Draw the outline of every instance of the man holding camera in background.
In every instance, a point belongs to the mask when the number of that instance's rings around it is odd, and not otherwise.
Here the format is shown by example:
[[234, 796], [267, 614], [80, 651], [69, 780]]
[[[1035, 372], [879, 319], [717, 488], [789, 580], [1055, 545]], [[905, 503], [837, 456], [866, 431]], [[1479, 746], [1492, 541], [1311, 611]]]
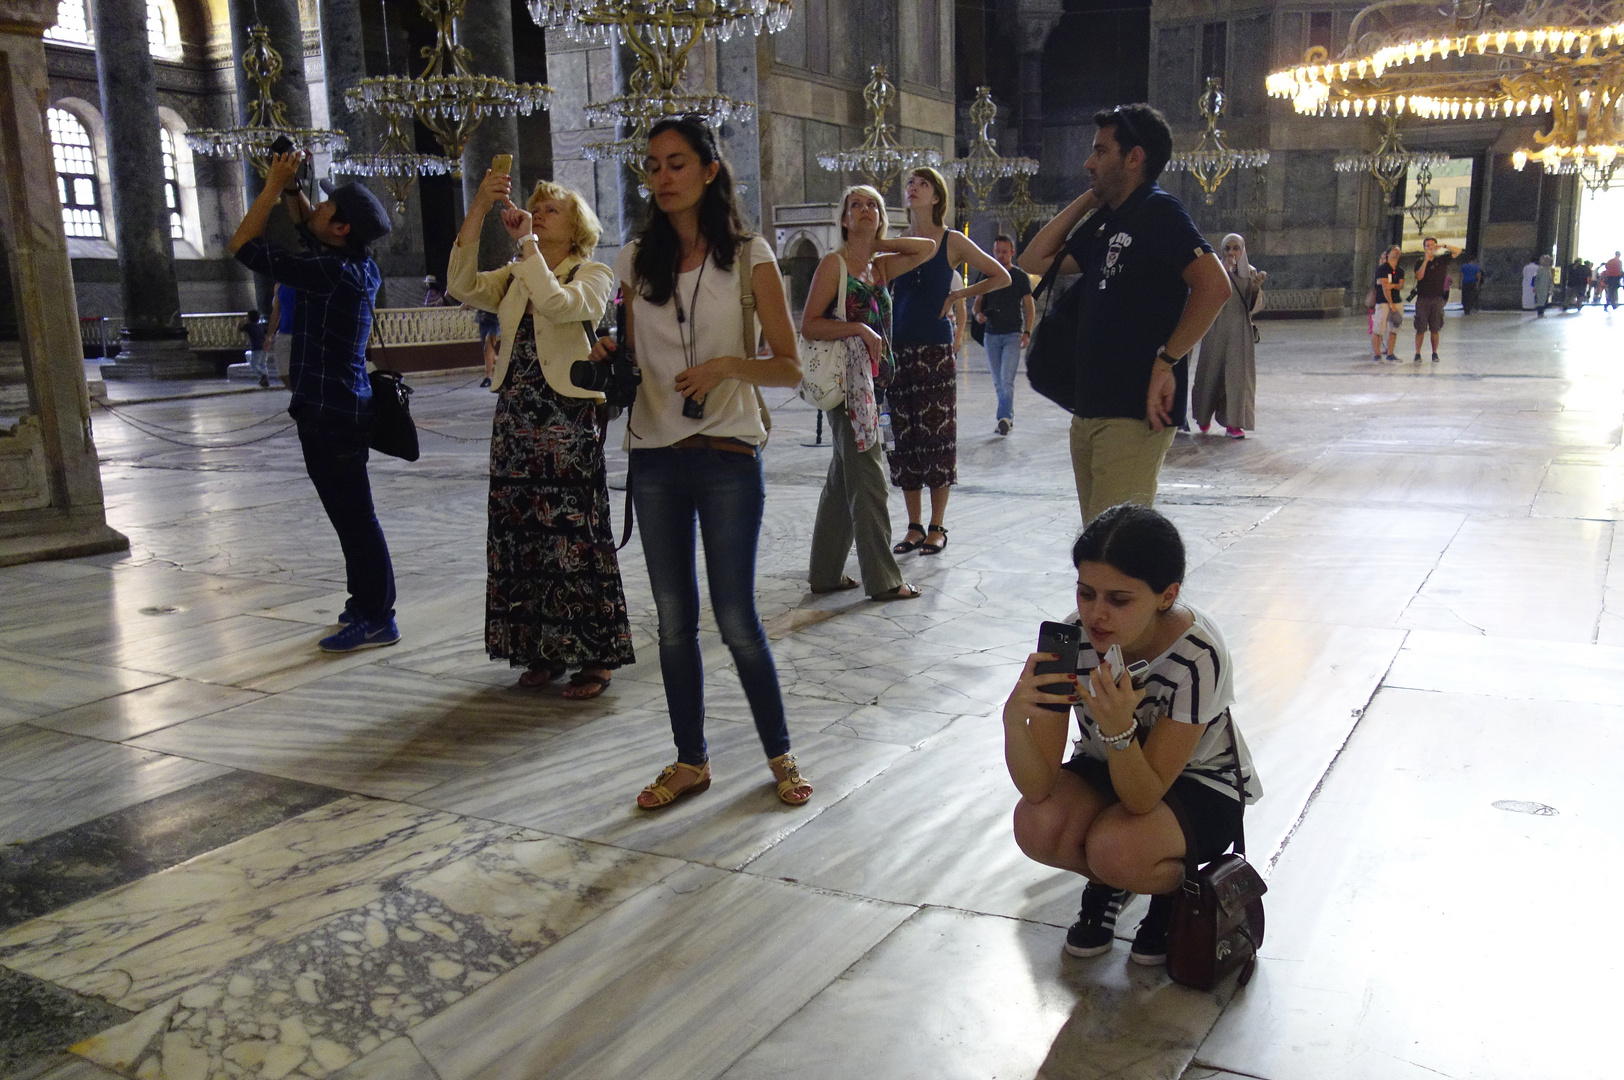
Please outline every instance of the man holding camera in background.
[[[323, 651], [344, 652], [396, 644], [400, 636], [394, 620], [395, 583], [388, 548], [374, 511], [367, 468], [373, 407], [365, 353], [373, 322], [373, 304], [382, 276], [367, 247], [391, 230], [383, 205], [360, 184], [322, 185], [329, 198], [313, 207], [296, 183], [305, 155], [296, 152], [273, 154], [264, 187], [227, 246], [241, 264], [295, 291], [289, 387], [293, 395], [289, 410], [296, 422], [307, 470], [344, 551], [349, 598], [339, 619], [341, 630], [320, 640]], [[306, 239], [307, 251], [294, 253], [263, 239], [267, 221], [280, 198]]]
[[1432, 349], [1431, 358], [1433, 363], [1439, 363], [1438, 347], [1450, 283], [1449, 277], [1453, 259], [1461, 255], [1461, 248], [1445, 244], [1446, 254], [1438, 254], [1439, 244], [1434, 237], [1426, 237], [1423, 242], [1424, 253], [1421, 263], [1417, 266], [1415, 281], [1415, 347], [1414, 364], [1422, 363], [1422, 346], [1426, 333], [1430, 330]]

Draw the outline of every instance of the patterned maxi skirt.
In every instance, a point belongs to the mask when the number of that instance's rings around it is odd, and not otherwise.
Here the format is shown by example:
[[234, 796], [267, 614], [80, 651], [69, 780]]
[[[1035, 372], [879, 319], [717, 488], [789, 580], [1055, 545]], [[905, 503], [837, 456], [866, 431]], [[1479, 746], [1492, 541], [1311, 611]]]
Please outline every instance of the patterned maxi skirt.
[[956, 361], [951, 344], [898, 347], [896, 351], [897, 372], [886, 393], [891, 415], [895, 447], [887, 456], [892, 485], [908, 491], [956, 484]]
[[526, 315], [515, 332], [509, 373], [499, 393], [493, 423], [489, 499], [486, 647], [491, 659], [508, 659], [514, 668], [550, 663], [573, 666], [587, 664], [616, 668], [634, 661], [626, 605], [614, 546], [603, 449], [592, 400], [562, 397], [547, 384], [536, 354], [532, 316]]

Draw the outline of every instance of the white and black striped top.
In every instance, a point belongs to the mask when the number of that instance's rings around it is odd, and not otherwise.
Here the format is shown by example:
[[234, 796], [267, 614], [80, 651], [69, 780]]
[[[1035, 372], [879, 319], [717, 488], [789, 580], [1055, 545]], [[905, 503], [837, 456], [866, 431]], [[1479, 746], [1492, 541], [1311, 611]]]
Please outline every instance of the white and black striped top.
[[[1208, 726], [1182, 774], [1234, 797], [1234, 756], [1230, 750], [1228, 728], [1235, 725], [1230, 710], [1234, 700], [1231, 660], [1227, 646], [1215, 623], [1200, 610], [1185, 603], [1194, 618], [1192, 625], [1169, 649], [1151, 661], [1143, 698], [1135, 712], [1141, 737], [1163, 719]], [[1107, 761], [1109, 753], [1090, 713], [1087, 678], [1102, 661], [1085, 636], [1080, 646], [1077, 671], [1083, 684], [1083, 701], [1075, 707], [1082, 736], [1074, 742], [1074, 754]], [[1264, 794], [1245, 742], [1236, 726], [1235, 735], [1248, 804], [1255, 802]]]

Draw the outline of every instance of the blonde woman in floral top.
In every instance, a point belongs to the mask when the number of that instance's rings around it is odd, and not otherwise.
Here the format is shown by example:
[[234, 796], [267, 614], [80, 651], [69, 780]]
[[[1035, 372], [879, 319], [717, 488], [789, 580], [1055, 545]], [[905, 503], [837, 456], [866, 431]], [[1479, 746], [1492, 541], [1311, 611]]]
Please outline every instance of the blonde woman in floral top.
[[[854, 588], [860, 583], [844, 573], [847, 558], [855, 541], [862, 587], [873, 601], [917, 599], [920, 589], [903, 581], [892, 551], [885, 470], [882, 464], [876, 385], [883, 389], [896, 367], [890, 344], [891, 304], [887, 284], [933, 257], [937, 244], [919, 236], [886, 239], [887, 213], [882, 195], [871, 186], [848, 187], [840, 203], [841, 248], [823, 259], [812, 281], [800, 330], [809, 340], [860, 339], [863, 349], [850, 349], [844, 381], [845, 400], [825, 413], [834, 449], [815, 520], [808, 579], [814, 594]], [[842, 275], [847, 279], [844, 318], [832, 318]]]

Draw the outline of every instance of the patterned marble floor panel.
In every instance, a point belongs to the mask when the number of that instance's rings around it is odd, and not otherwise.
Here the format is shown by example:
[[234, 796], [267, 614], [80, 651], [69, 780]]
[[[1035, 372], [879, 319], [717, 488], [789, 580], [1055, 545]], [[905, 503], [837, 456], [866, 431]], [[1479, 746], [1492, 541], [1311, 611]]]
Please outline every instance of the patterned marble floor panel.
[[363, 1057], [474, 992], [680, 867], [678, 862], [601, 846], [520, 832], [334, 918], [304, 934], [245, 957], [126, 1022], [78, 1043], [74, 1052], [111, 1069], [139, 1077], [158, 1076], [180, 1080], [298, 1075], [324, 1077]]
[[28, 842], [0, 846], [0, 928], [10, 927], [180, 863], [339, 798], [341, 791], [244, 772], [230, 772]]
[[139, 1012], [168, 999], [239, 959], [302, 933], [513, 833], [514, 828], [393, 803], [350, 796], [163, 871], [0, 933], [0, 964]]
[[33, 1074], [38, 1069], [44, 1067], [65, 1047], [103, 1028], [124, 1021], [130, 1014], [125, 1010], [0, 966], [0, 1043], [0, 1075], [8, 1078]]
[[551, 1080], [582, 1080], [662, 1074], [677, 1080], [714, 1078], [912, 914], [911, 908], [827, 893], [698, 866], [688, 866], [408, 1033], [441, 1080], [547, 1077]]

